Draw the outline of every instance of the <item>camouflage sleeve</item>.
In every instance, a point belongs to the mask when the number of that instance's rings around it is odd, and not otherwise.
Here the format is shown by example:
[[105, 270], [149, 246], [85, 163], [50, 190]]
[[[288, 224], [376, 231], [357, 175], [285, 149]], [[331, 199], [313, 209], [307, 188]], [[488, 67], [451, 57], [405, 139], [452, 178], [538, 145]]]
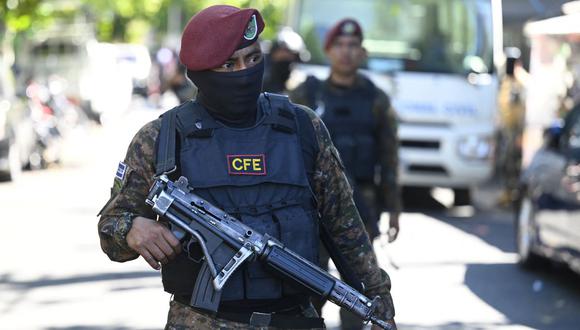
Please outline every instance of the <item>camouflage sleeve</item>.
[[380, 191], [379, 195], [382, 199], [383, 208], [387, 211], [394, 212], [401, 212], [400, 188], [398, 182], [398, 153], [399, 143], [397, 131], [397, 121], [395, 112], [391, 105], [389, 97], [383, 92], [377, 89], [378, 94], [374, 104], [374, 112], [378, 121], [377, 131], [378, 139], [378, 150], [381, 178], [379, 187]]
[[352, 198], [352, 190], [343, 171], [343, 166], [338, 153], [332, 142], [329, 134], [321, 119], [311, 109], [305, 109], [311, 118], [317, 138], [320, 151], [316, 159], [314, 182], [314, 191], [317, 198], [319, 211], [322, 216], [322, 221], [335, 239], [338, 248], [358, 277], [365, 284], [366, 290], [365, 294], [372, 297], [379, 295], [382, 299], [382, 303], [379, 307], [379, 312], [389, 318], [394, 317], [394, 307], [390, 293], [391, 282], [387, 273], [378, 266], [377, 259], [366, 231]]
[[155, 143], [159, 133], [160, 123], [159, 119], [143, 126], [130, 143], [125, 159], [120, 164], [111, 189], [111, 197], [99, 214], [98, 231], [102, 250], [106, 253], [111, 260], [122, 262], [137, 258], [138, 254], [127, 246], [125, 235], [130, 228], [132, 219], [138, 216], [155, 219], [155, 215], [151, 208], [145, 204], [146, 195], [152, 183], [154, 173]]

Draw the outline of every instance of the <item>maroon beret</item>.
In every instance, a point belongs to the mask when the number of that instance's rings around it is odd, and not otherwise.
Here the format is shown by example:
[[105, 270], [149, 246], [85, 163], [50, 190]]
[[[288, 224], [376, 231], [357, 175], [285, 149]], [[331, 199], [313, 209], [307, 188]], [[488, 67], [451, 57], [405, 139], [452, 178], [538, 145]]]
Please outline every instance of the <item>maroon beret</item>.
[[324, 47], [325, 50], [328, 50], [331, 46], [335, 38], [339, 36], [359, 36], [362, 42], [363, 34], [362, 29], [360, 25], [357, 21], [353, 19], [348, 18], [340, 21], [335, 24], [329, 31], [326, 35]]
[[195, 71], [209, 70], [220, 66], [227, 61], [236, 50], [247, 46], [256, 41], [259, 35], [263, 31], [265, 24], [258, 10], [254, 9], [240, 9], [236, 7], [224, 5], [215, 5], [207, 8], [199, 12], [190, 19], [183, 32], [181, 42], [181, 47], [179, 56], [181, 63], [185, 65], [188, 70]]

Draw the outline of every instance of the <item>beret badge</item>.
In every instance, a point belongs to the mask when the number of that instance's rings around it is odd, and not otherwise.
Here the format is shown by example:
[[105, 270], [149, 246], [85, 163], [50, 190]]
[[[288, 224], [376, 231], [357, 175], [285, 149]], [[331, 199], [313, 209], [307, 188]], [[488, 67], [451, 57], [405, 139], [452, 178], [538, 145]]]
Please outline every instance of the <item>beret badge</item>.
[[346, 35], [350, 35], [354, 34], [356, 30], [356, 26], [351, 22], [348, 22], [344, 24], [342, 28], [342, 33]]
[[254, 15], [252, 15], [250, 20], [244, 32], [244, 33], [243, 37], [247, 40], [252, 40], [257, 36], [258, 28], [257, 21], [255, 13]]

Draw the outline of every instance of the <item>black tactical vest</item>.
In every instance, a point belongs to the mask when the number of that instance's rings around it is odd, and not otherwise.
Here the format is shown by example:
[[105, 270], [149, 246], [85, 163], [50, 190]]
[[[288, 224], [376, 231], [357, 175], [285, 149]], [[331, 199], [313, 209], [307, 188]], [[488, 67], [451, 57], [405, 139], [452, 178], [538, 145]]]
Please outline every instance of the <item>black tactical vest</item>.
[[378, 160], [376, 156], [378, 152], [376, 142], [377, 122], [373, 113], [373, 105], [376, 95], [375, 87], [370, 80], [364, 79], [364, 86], [354, 89], [341, 90], [341, 93], [336, 93], [329, 89], [328, 84], [314, 81], [315, 77], [309, 77], [307, 84], [312, 94], [312, 106], [320, 116], [328, 129], [335, 146], [339, 152], [349, 176], [357, 182], [373, 182], [375, 174], [375, 168]]
[[[259, 118], [255, 126], [248, 128], [229, 128], [214, 120], [202, 106], [192, 101], [175, 109], [178, 138], [178, 172], [188, 178], [190, 184], [198, 195], [236, 217], [244, 223], [261, 233], [267, 233], [278, 239], [289, 248], [314, 263], [318, 263], [319, 233], [317, 212], [308, 176], [313, 172], [316, 152], [311, 149], [314, 143], [303, 146], [302, 134], [312, 136], [313, 132], [301, 132], [299, 122], [310, 122], [305, 112], [290, 104], [287, 99], [277, 95], [263, 94], [259, 100]], [[276, 299], [293, 296], [302, 293], [273, 276], [256, 261], [235, 272], [223, 288], [222, 301]], [[165, 290], [176, 295], [191, 295], [201, 264], [183, 253], [162, 268], [162, 277]]]

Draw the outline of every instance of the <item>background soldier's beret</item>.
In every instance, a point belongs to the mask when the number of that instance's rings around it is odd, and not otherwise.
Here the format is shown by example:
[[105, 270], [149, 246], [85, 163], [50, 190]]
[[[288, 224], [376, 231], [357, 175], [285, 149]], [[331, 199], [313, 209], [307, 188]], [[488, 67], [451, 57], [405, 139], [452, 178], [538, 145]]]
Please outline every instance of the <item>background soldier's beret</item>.
[[356, 36], [360, 37], [361, 41], [363, 40], [363, 34], [362, 29], [358, 22], [353, 19], [348, 18], [340, 21], [335, 24], [329, 31], [326, 35], [324, 49], [327, 50], [331, 47], [333, 42], [336, 37], [341, 36]]
[[240, 9], [232, 6], [222, 5], [217, 5], [206, 8], [192, 17], [186, 26], [182, 34], [180, 54], [179, 56], [181, 63], [185, 65], [188, 70], [195, 71], [209, 70], [221, 66], [238, 49], [248, 46], [257, 40], [259, 34], [263, 31], [265, 24], [258, 10], [254, 9]]

